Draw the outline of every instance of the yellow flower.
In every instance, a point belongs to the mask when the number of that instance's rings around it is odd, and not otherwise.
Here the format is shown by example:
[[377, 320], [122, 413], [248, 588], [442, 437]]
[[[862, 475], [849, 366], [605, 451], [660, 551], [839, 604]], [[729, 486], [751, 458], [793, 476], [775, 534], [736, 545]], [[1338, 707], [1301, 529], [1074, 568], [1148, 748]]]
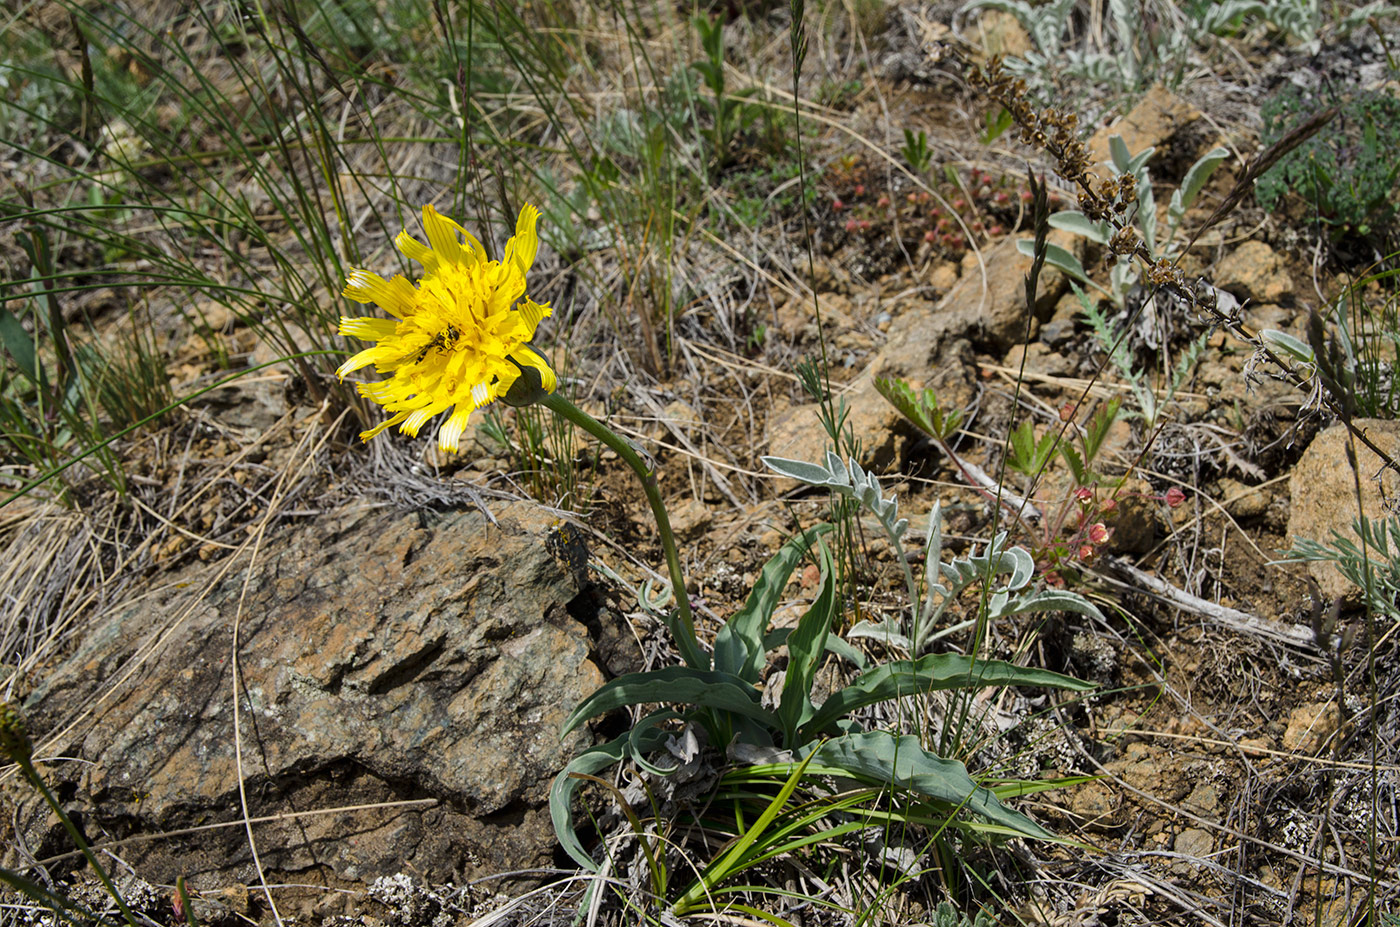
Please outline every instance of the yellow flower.
[[361, 303], [375, 302], [395, 319], [341, 317], [339, 333], [378, 343], [354, 355], [336, 370], [340, 377], [371, 364], [389, 379], [356, 384], [357, 391], [394, 414], [386, 421], [360, 435], [365, 442], [395, 424], [404, 433], [414, 437], [426, 422], [450, 408], [452, 412], [438, 430], [438, 444], [445, 451], [456, 451], [471, 411], [506, 395], [527, 368], [537, 372], [541, 389], [552, 393], [557, 380], [547, 361], [528, 345], [541, 319], [553, 310], [526, 297], [526, 276], [538, 251], [537, 209], [527, 203], [520, 212], [514, 236], [507, 243], [503, 262], [488, 260], [482, 244], [458, 224], [440, 215], [430, 204], [422, 207], [423, 224], [430, 245], [425, 246], [403, 230], [395, 243], [405, 255], [423, 265], [424, 275], [416, 287], [400, 274], [389, 280], [359, 268], [349, 272], [343, 296]]

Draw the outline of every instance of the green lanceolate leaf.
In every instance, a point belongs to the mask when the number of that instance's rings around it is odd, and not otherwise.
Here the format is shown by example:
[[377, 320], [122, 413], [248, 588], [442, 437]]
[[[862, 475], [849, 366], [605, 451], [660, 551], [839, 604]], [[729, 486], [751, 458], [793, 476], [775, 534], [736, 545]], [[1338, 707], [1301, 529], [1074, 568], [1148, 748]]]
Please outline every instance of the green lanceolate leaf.
[[1084, 237], [1100, 245], [1107, 245], [1112, 233], [1107, 221], [1093, 221], [1079, 211], [1066, 210], [1052, 214], [1048, 220], [1050, 227], [1066, 230]]
[[[1088, 284], [1096, 286], [1090, 279], [1082, 264], [1077, 257], [1066, 249], [1053, 243], [1047, 243], [1045, 257], [1047, 263], [1079, 281]], [[1023, 239], [1017, 241], [1017, 249], [1020, 253], [1031, 257], [1035, 256], [1034, 241], [1030, 239]]]
[[1229, 151], [1221, 146], [1213, 149], [1196, 161], [1188, 171], [1180, 187], [1171, 198], [1168, 211], [1168, 220], [1170, 227], [1174, 229], [1179, 226], [1186, 212], [1194, 203], [1200, 192], [1220, 163], [1229, 157]]
[[970, 810], [1023, 835], [1043, 839], [1055, 839], [1054, 835], [1022, 814], [1004, 806], [989, 790], [977, 785], [961, 762], [936, 756], [924, 749], [916, 736], [878, 731], [841, 736], [815, 748], [813, 760], [818, 765], [839, 767], [856, 779], [907, 790], [934, 800]]
[[579, 783], [575, 775], [593, 775], [619, 762], [637, 748], [646, 751], [660, 749], [669, 733], [647, 725], [648, 734], [637, 743], [629, 743], [632, 739], [631, 734], [625, 734], [615, 740], [593, 747], [576, 757], [556, 776], [551, 785], [549, 800], [551, 819], [560, 843], [571, 858], [590, 871], [596, 871], [599, 865], [584, 849], [574, 830], [571, 803]]
[[39, 383], [40, 376], [34, 344], [34, 336], [27, 332], [22, 323], [7, 309], [0, 307], [0, 342], [14, 359], [19, 370], [31, 383]]
[[835, 723], [859, 708], [903, 696], [942, 690], [1007, 685], [1043, 686], [1078, 691], [1095, 689], [1093, 684], [1046, 670], [1019, 666], [1001, 661], [974, 660], [971, 656], [956, 654], [929, 654], [914, 660], [893, 661], [865, 672], [849, 685], [828, 698], [802, 730], [802, 738], [809, 740], [830, 729]]
[[962, 420], [962, 410], [950, 410], [946, 413], [941, 409], [935, 392], [931, 389], [925, 389], [920, 393], [914, 391], [904, 380], [880, 377], [873, 380], [876, 390], [910, 421], [931, 436], [939, 440], [948, 440], [957, 432]]
[[784, 744], [789, 747], [798, 746], [794, 741], [798, 728], [814, 711], [810, 698], [811, 685], [818, 665], [823, 656], [838, 601], [835, 572], [830, 552], [824, 542], [818, 540], [821, 569], [821, 589], [816, 599], [800, 619], [797, 626], [787, 639], [789, 658], [778, 714], [784, 734]]
[[748, 683], [758, 683], [765, 651], [763, 644], [764, 634], [784, 588], [793, 571], [816, 540], [831, 529], [830, 525], [818, 524], [789, 540], [764, 567], [743, 607], [729, 620], [716, 637], [714, 649], [714, 664], [717, 672], [733, 674]]
[[609, 681], [578, 705], [566, 720], [563, 732], [567, 733], [586, 720], [618, 708], [648, 703], [689, 704], [732, 713], [747, 717], [769, 726], [776, 726], [775, 716], [760, 705], [758, 691], [736, 675], [719, 671], [699, 670], [684, 666], [674, 666], [655, 671], [626, 674]]

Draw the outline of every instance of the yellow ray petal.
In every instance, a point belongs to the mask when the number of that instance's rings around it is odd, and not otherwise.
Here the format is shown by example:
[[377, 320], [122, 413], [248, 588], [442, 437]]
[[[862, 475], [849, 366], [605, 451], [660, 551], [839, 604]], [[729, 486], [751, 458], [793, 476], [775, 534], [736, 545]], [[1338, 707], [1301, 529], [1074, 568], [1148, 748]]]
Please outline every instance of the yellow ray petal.
[[416, 409], [407, 415], [400, 428], [401, 432], [407, 435], [416, 437], [420, 428], [434, 416], [431, 407]]
[[547, 392], [554, 392], [557, 386], [557, 376], [545, 359], [531, 347], [527, 345], [521, 345], [512, 352], [510, 357], [523, 367], [530, 367], [538, 371], [541, 379], [541, 387]]
[[527, 203], [522, 208], [517, 221], [516, 234], [506, 244], [504, 264], [514, 264], [522, 276], [528, 272], [536, 257], [539, 243], [536, 228], [539, 212], [535, 207]]
[[347, 274], [346, 285], [341, 295], [361, 303], [375, 302], [395, 317], [402, 318], [412, 310], [417, 290], [400, 274], [388, 281], [376, 274], [360, 269], [353, 269]]
[[390, 359], [395, 356], [395, 352], [380, 346], [376, 346], [364, 350], [354, 355], [337, 368], [337, 376], [342, 379], [348, 374], [371, 364], [375, 364], [381, 361]]
[[426, 274], [434, 274], [438, 267], [438, 257], [431, 249], [403, 230], [395, 238], [396, 247], [407, 257], [423, 265]]
[[340, 321], [339, 334], [367, 340], [378, 341], [396, 336], [399, 323], [393, 320], [370, 317], [342, 317]]
[[536, 303], [528, 297], [525, 297], [518, 309], [529, 331], [529, 338], [533, 336], [538, 325], [543, 318], [552, 315], [552, 307], [547, 304], [540, 304]]
[[457, 236], [457, 230], [461, 228], [453, 221], [441, 216], [431, 205], [424, 205], [422, 212], [423, 226], [431, 247], [441, 261], [456, 264], [461, 263], [461, 249]]
[[363, 442], [367, 442], [385, 430], [397, 424], [407, 417], [408, 413], [404, 412], [400, 412], [376, 426], [359, 434]]
[[440, 449], [446, 452], [457, 452], [459, 448], [459, 442], [467, 424], [472, 409], [470, 405], [464, 403], [458, 405], [454, 411], [438, 430], [438, 442]]

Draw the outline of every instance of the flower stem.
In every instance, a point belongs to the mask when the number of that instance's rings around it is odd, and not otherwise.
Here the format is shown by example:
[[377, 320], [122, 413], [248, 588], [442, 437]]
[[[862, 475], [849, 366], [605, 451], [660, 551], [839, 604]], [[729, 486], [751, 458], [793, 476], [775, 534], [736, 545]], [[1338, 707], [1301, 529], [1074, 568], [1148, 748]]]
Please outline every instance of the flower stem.
[[627, 441], [558, 393], [547, 393], [540, 403], [579, 427], [616, 452], [639, 477], [658, 528], [672, 584], [676, 607], [668, 621], [672, 638], [687, 665], [704, 671], [710, 668], [709, 656], [699, 647], [675, 539], [657, 484], [656, 473], [640, 456]]

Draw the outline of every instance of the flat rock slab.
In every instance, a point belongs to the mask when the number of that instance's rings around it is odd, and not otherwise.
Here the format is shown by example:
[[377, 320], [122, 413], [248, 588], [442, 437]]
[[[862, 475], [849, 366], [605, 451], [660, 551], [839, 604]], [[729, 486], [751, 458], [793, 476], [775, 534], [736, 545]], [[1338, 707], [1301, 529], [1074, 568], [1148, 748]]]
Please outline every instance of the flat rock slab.
[[[80, 759], [47, 767], [95, 843], [240, 820], [240, 777], [252, 818], [281, 816], [252, 828], [264, 869], [285, 875], [324, 866], [343, 880], [364, 880], [405, 871], [439, 882], [551, 864], [555, 841], [545, 805], [550, 778], [592, 740], [585, 730], [561, 739], [561, 725], [570, 710], [602, 682], [585, 622], [597, 619], [592, 597], [548, 550], [549, 516], [524, 503], [495, 508], [496, 526], [477, 511], [444, 514], [358, 509], [295, 526], [266, 542], [253, 563], [246, 552], [221, 573], [208, 566], [97, 622], [67, 661], [52, 670], [25, 706], [42, 755]], [[199, 889], [255, 880], [245, 829], [239, 824], [125, 845], [120, 853], [145, 879], [169, 884], [182, 873]], [[21, 830], [34, 853], [71, 850], [31, 799], [24, 804]], [[241, 762], [235, 753], [231, 653], [237, 625]], [[422, 799], [432, 802], [322, 814], [323, 809]]]

